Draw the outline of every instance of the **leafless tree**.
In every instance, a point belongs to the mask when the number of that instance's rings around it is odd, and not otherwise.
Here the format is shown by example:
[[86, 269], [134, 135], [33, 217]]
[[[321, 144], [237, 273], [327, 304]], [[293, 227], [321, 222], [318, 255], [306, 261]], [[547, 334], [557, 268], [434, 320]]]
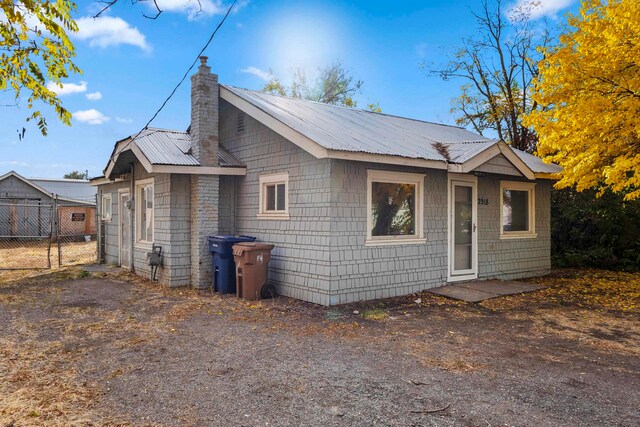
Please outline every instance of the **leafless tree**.
[[440, 76], [443, 80], [460, 79], [467, 81], [461, 86], [461, 95], [452, 101], [452, 112], [457, 113], [456, 123], [462, 126], [469, 126], [482, 135], [486, 130], [494, 130], [499, 138], [519, 149], [531, 152], [535, 149], [537, 138], [533, 130], [522, 125], [521, 119], [522, 115], [539, 107], [530, 97], [533, 81], [538, 73], [537, 65], [551, 39], [546, 21], [534, 23], [530, 20], [531, 10], [539, 5], [535, 2], [520, 8], [505, 11], [501, 0], [483, 0], [481, 10], [473, 13], [479, 26], [476, 35], [463, 40], [461, 48], [451, 57], [449, 62], [442, 69], [428, 69], [428, 73]]

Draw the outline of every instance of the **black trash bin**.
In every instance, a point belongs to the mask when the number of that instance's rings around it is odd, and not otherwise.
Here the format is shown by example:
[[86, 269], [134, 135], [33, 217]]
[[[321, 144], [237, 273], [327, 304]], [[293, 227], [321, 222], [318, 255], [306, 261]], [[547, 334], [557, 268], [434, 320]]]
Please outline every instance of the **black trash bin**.
[[212, 255], [212, 289], [216, 292], [225, 293], [236, 293], [236, 278], [235, 265], [232, 249], [234, 244], [242, 242], [253, 242], [257, 238], [250, 236], [208, 236], [209, 250]]

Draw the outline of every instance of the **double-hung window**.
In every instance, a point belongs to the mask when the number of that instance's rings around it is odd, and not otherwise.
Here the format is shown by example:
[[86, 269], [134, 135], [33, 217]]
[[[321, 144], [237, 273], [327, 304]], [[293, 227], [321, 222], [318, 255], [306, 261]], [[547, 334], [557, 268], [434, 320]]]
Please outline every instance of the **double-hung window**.
[[535, 183], [500, 181], [500, 188], [501, 212], [501, 225], [500, 238], [536, 237], [535, 228]]
[[367, 236], [366, 245], [387, 244], [416, 243], [424, 242], [423, 225], [423, 184], [425, 175], [419, 174], [369, 170], [367, 182]]
[[153, 243], [154, 235], [154, 185], [153, 178], [141, 180], [136, 183], [136, 198], [135, 202], [136, 206], [135, 213], [136, 243], [149, 244]]
[[259, 197], [259, 210], [258, 217], [263, 218], [272, 218], [285, 219], [289, 218], [289, 195], [289, 180], [288, 173], [281, 173], [265, 175], [260, 176], [259, 181], [260, 190]]
[[101, 219], [104, 221], [111, 221], [112, 217], [112, 198], [111, 194], [103, 194], [101, 200]]

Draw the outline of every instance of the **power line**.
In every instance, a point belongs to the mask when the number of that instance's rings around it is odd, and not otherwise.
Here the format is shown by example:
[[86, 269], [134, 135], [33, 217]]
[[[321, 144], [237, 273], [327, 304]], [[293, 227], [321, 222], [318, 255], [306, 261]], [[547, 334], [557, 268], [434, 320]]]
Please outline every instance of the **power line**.
[[140, 131], [139, 131], [132, 137], [128, 143], [112, 155], [112, 157], [120, 153], [129, 147], [130, 144], [145, 130], [146, 130], [151, 123], [163, 109], [176, 92], [181, 85], [186, 79], [189, 74], [190, 73], [200, 57], [208, 47], [213, 40], [216, 34], [225, 22], [236, 4], [237, 0], [234, 0], [228, 8], [226, 13], [214, 30], [205, 44], [196, 56], [192, 63], [186, 71], [181, 79], [151, 118]]

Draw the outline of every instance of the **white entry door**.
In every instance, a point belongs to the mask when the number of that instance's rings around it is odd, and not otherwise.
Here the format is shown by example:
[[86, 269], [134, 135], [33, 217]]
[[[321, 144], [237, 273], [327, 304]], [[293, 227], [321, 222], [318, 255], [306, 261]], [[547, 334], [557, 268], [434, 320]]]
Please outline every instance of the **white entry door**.
[[449, 281], [477, 279], [477, 185], [475, 177], [464, 178], [458, 179], [450, 179], [450, 188], [449, 237]]
[[131, 223], [130, 212], [128, 207], [130, 198], [129, 192], [120, 192], [119, 195], [118, 213], [119, 221], [119, 255], [120, 266], [127, 268], [130, 268], [131, 240]]

